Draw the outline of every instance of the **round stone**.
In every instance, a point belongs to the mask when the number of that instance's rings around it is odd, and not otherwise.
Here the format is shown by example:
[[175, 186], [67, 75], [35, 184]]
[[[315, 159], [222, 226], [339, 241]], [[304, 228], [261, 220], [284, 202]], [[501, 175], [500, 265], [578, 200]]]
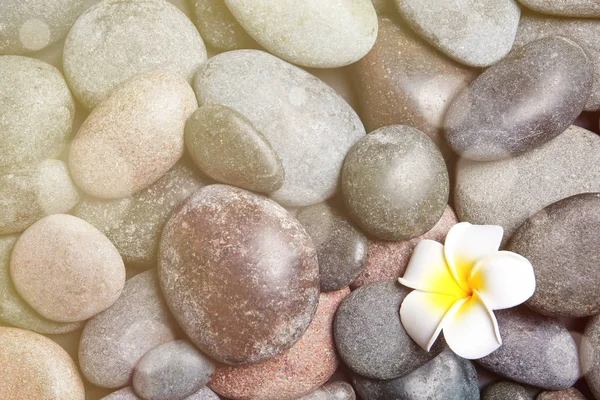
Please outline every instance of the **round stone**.
[[220, 400], [219, 396], [207, 387], [202, 387], [199, 391], [192, 395], [186, 398], [185, 400]]
[[585, 17], [600, 18], [600, 4], [595, 0], [555, 0], [551, 1], [539, 0], [519, 0], [520, 3], [531, 9], [544, 14], [550, 14], [559, 16], [578, 17]]
[[587, 384], [595, 398], [600, 397], [600, 316], [596, 315], [587, 321], [580, 346], [581, 368]]
[[536, 396], [536, 400], [586, 400], [587, 398], [578, 390], [574, 388], [571, 388], [558, 391], [543, 391]]
[[[2, 95], [0, 102], [0, 168], [15, 164], [59, 156], [70, 136], [75, 112], [74, 100], [60, 71], [51, 65], [39, 60], [18, 56], [0, 56], [0, 91]], [[2, 45], [0, 28], [0, 50]], [[0, 26], [3, 15], [0, 15]]]
[[345, 202], [352, 216], [365, 231], [381, 239], [400, 241], [410, 239], [421, 235], [431, 229], [441, 217], [447, 204], [449, 192], [449, 177], [443, 157], [431, 139], [419, 130], [408, 126], [395, 125], [381, 128], [358, 141], [349, 152], [344, 163], [341, 182], [342, 190]]
[[284, 206], [307, 206], [322, 202], [333, 195], [337, 187], [344, 158], [352, 145], [365, 134], [360, 118], [342, 97], [326, 84], [303, 70], [262, 51], [254, 50], [238, 50], [215, 55], [199, 69], [193, 86], [200, 104], [221, 104], [232, 108], [251, 121], [258, 131], [265, 136], [281, 160], [285, 171], [284, 185], [270, 196]]
[[20, 236], [13, 249], [10, 264], [11, 275], [17, 291], [35, 310], [48, 319], [60, 322], [74, 322], [86, 320], [110, 307], [120, 295], [125, 283], [125, 266], [116, 248], [102, 233], [88, 223], [74, 216], [63, 214], [56, 214], [41, 219], [31, 226]]
[[82, 125], [72, 143], [69, 155], [69, 167], [74, 180], [86, 193], [98, 198], [111, 199], [126, 197], [148, 187], [162, 177], [180, 158], [184, 151], [184, 129], [187, 118], [195, 111], [197, 104], [194, 94], [187, 82], [178, 76], [157, 71], [153, 71], [136, 77], [118, 86], [109, 97], [95, 108]]
[[274, 201], [241, 189], [224, 185], [210, 185], [199, 190], [176, 210], [164, 228], [159, 251], [159, 277], [166, 300], [175, 317], [186, 334], [203, 352], [220, 362], [233, 365], [253, 364], [273, 357], [292, 347], [307, 329], [317, 307], [319, 288], [317, 256], [312, 241], [298, 221]]
[[207, 104], [195, 111], [187, 122], [185, 132], [185, 141], [186, 147], [194, 162], [203, 172], [217, 181], [253, 191], [268, 193], [275, 191], [283, 185], [285, 173], [280, 159], [264, 135], [257, 130], [251, 122], [235, 110], [228, 107], [216, 104]]
[[[123, 82], [137, 75], [154, 70], [160, 70], [177, 75], [191, 82], [196, 69], [207, 59], [206, 51], [203, 41], [193, 23], [175, 6], [164, 0], [140, 0], [136, 1], [106, 0], [94, 5], [79, 17], [67, 36], [63, 52], [63, 66], [66, 78], [77, 99], [86, 107], [92, 108], [109, 96], [113, 89]], [[155, 110], [164, 110], [170, 107], [156, 105]], [[157, 101], [168, 98], [163, 95], [155, 97]]]
[[121, 296], [111, 308], [89, 320], [82, 333], [79, 345], [79, 364], [84, 375], [94, 385], [109, 388], [118, 388], [124, 386], [129, 382], [138, 361], [150, 350], [160, 345], [174, 340], [176, 333], [175, 325], [163, 300], [158, 282], [153, 271], [146, 271], [131, 278], [126, 283]]
[[317, 252], [319, 264], [320, 288], [323, 291], [339, 290], [351, 284], [361, 272], [365, 266], [367, 258], [368, 241], [361, 231], [355, 227], [339, 212], [325, 203], [321, 203], [300, 210], [296, 216], [314, 242]]
[[183, 399], [195, 393], [208, 383], [215, 368], [214, 362], [201, 353], [191, 344], [183, 340], [179, 340], [161, 345], [151, 350], [142, 357], [135, 367], [132, 381], [135, 392], [145, 399], [150, 400], [160, 400]]
[[362, 58], [371, 48], [377, 36], [377, 16], [371, 0], [349, 0], [342, 2], [334, 0], [306, 0], [299, 2], [292, 0], [256, 0], [251, 3], [243, 0], [224, 0], [230, 11], [248, 33], [261, 45], [272, 53], [292, 63], [308, 67], [323, 68], [335, 68], [351, 64]]
[[255, 48], [258, 46], [256, 43], [241, 26], [231, 13], [223, 0], [194, 0], [193, 4], [194, 8], [195, 23], [199, 30], [203, 39], [211, 46], [217, 49], [225, 51], [247, 48]]
[[348, 383], [340, 381], [337, 381], [326, 384], [314, 391], [306, 395], [294, 400], [355, 400], [356, 398], [354, 390], [352, 386]]
[[85, 395], [83, 384], [76, 365], [66, 352], [57, 344], [44, 336], [24, 330], [13, 328], [0, 327], [0, 365], [2, 365], [2, 379], [0, 379], [0, 399], [33, 399], [56, 400], [85, 400]]
[[326, 382], [336, 370], [339, 364], [333, 340], [332, 325], [335, 313], [341, 302], [349, 294], [350, 290], [346, 288], [335, 292], [321, 293], [317, 310], [309, 327], [302, 337], [295, 345], [285, 352], [269, 360], [249, 366], [239, 367], [218, 367], [209, 384], [214, 391], [225, 397], [233, 399], [290, 400], [297, 398], [317, 388]]
[[337, 311], [334, 326], [335, 342], [339, 353], [345, 364], [355, 372], [365, 377], [376, 379], [393, 379], [408, 374], [432, 359], [442, 351], [442, 341], [438, 340], [430, 352], [424, 351], [410, 338], [402, 326], [399, 316], [399, 307], [406, 296], [410, 291], [393, 280], [366, 285], [354, 291], [346, 298]]
[[102, 397], [101, 400], [142, 400], [137, 396], [132, 388], [128, 387], [119, 390], [112, 393], [107, 396]]
[[532, 400], [532, 398], [528, 391], [522, 386], [516, 383], [508, 381], [501, 381], [489, 385], [481, 392], [481, 400]]

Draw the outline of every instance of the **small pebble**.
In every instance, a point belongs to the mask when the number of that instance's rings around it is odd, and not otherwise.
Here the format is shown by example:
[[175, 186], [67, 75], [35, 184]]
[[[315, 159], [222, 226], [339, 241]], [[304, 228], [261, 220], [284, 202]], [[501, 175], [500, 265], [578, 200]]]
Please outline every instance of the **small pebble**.
[[356, 400], [356, 396], [353, 387], [348, 383], [340, 381], [335, 382], [327, 383], [314, 391], [304, 396], [300, 397], [294, 400]]
[[597, 315], [588, 319], [581, 341], [580, 347], [581, 367], [583, 373], [587, 384], [595, 398], [600, 398], [600, 316]]
[[550, 1], [546, 0], [519, 0], [520, 3], [527, 7], [540, 13], [571, 17], [585, 17], [600, 18], [600, 3], [596, 0], [554, 0]]
[[505, 381], [489, 384], [481, 393], [481, 400], [532, 400], [532, 398], [528, 391], [522, 386], [514, 382]]
[[203, 39], [211, 46], [219, 50], [226, 51], [248, 48], [255, 48], [259, 45], [250, 37], [233, 16], [225, 4], [224, 0], [194, 0], [193, 4], [194, 8], [195, 23]]
[[539, 394], [536, 398], [536, 400], [586, 400], [586, 398], [581, 392], [574, 388], [564, 389], [566, 390], [556, 391], [544, 391]]

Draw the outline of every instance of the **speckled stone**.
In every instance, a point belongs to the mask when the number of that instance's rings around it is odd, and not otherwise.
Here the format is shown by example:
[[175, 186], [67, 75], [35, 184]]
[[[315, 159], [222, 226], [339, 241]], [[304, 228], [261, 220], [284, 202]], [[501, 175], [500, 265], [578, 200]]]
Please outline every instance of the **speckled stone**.
[[374, 380], [358, 376], [354, 377], [355, 386], [359, 395], [368, 400], [389, 400], [393, 399], [412, 400], [479, 400], [479, 389], [476, 370], [470, 361], [460, 358], [450, 351], [446, 350], [432, 360], [406, 376], [391, 380]]
[[[92, 108], [105, 99], [121, 83], [139, 74], [159, 69], [186, 79], [191, 82], [195, 71], [207, 58], [205, 46], [195, 26], [178, 8], [164, 0], [138, 0], [134, 1], [104, 0], [94, 5], [78, 18], [67, 36], [63, 52], [63, 68], [69, 85], [77, 99], [86, 107]], [[155, 104], [154, 109], [159, 110], [168, 107]], [[165, 94], [156, 96], [157, 99], [166, 99]]]
[[141, 398], [137, 396], [132, 388], [128, 387], [121, 389], [101, 398], [100, 400], [142, 400]]
[[381, 128], [365, 137], [355, 144], [346, 157], [343, 168], [341, 184], [345, 202], [352, 217], [366, 232], [380, 239], [393, 240], [406, 240], [419, 236], [431, 229], [441, 217], [448, 200], [449, 190], [449, 177], [443, 157], [431, 139], [419, 130], [408, 126], [394, 125]]
[[502, 59], [510, 50], [513, 44], [520, 16], [520, 10], [515, 0], [436, 0], [424, 2], [420, 0], [395, 0], [396, 7], [412, 28], [440, 50], [450, 57], [462, 63], [473, 66], [482, 67], [491, 65]]
[[500, 381], [489, 385], [481, 392], [481, 400], [532, 400], [532, 397], [524, 387], [514, 382], [508, 381]]
[[0, 379], [0, 399], [10, 399], [85, 400], [84, 387], [76, 365], [66, 352], [56, 343], [41, 335], [21, 329], [0, 327], [0, 364], [2, 368], [2, 379]]
[[220, 362], [232, 365], [244, 365], [256, 363], [272, 358], [293, 346], [307, 329], [317, 307], [319, 290], [317, 254], [312, 241], [298, 221], [272, 200], [245, 190], [225, 185], [211, 185], [201, 189], [176, 209], [164, 228], [159, 250], [159, 278], [168, 305], [185, 333], [203, 352]]
[[400, 285], [395, 281], [384, 281], [366, 285], [352, 292], [344, 301], [338, 309], [334, 323], [335, 342], [339, 353], [345, 364], [355, 372], [363, 376], [375, 379], [393, 379], [408, 374], [432, 359], [442, 351], [442, 341], [438, 340], [429, 353], [424, 351], [410, 338], [402, 326], [399, 317], [399, 307], [410, 290]]
[[323, 384], [333, 375], [339, 364], [333, 340], [332, 325], [335, 313], [341, 302], [350, 293], [349, 288], [338, 291], [320, 294], [318, 307], [315, 315], [308, 329], [299, 341], [290, 349], [274, 358], [255, 365], [244, 367], [218, 367], [208, 387], [223, 396], [236, 400], [286, 400], [295, 399], [317, 388]]
[[80, 323], [61, 323], [49, 320], [41, 316], [26, 303], [18, 294], [14, 287], [10, 273], [10, 256], [13, 248], [18, 238], [17, 234], [9, 236], [0, 236], [0, 320], [8, 323], [16, 327], [44, 334], [60, 334], [70, 332], [78, 329], [83, 325]]
[[[59, 156], [70, 136], [75, 110], [74, 100], [62, 75], [58, 69], [42, 61], [26, 57], [16, 56], [0, 56], [0, 116], [0, 168], [13, 164], [29, 162], [45, 158], [51, 158]], [[0, 27], [4, 16], [0, 8]], [[2, 34], [0, 30], [0, 54], [2, 45]]]
[[66, 163], [56, 160], [44, 160], [39, 162], [18, 165], [4, 168], [0, 168], [0, 204], [2, 208], [0, 215], [0, 235], [22, 232], [33, 223], [47, 215], [67, 212], [76, 205], [80, 198], [77, 189], [72, 181]]
[[546, 14], [571, 17], [591, 17], [596, 18], [600, 17], [600, 3], [595, 0], [554, 0], [550, 1], [546, 0], [519, 0], [520, 3], [533, 10]]
[[557, 320], [523, 312], [515, 309], [495, 311], [503, 343], [500, 348], [491, 354], [478, 360], [479, 364], [493, 372], [512, 380], [545, 389], [554, 390], [569, 388], [576, 382], [580, 374], [578, 350], [575, 341], [564, 325]]
[[459, 220], [479, 224], [501, 225], [504, 229], [505, 242], [525, 220], [541, 209], [559, 200], [578, 193], [600, 191], [600, 137], [582, 128], [572, 126], [561, 135], [540, 147], [515, 158], [492, 162], [463, 161], [458, 163], [455, 191], [455, 205]]
[[233, 16], [225, 4], [224, 0], [193, 0], [195, 23], [203, 39], [211, 46], [217, 49], [225, 51], [247, 48], [254, 48], [258, 46], [254, 40], [250, 37]]
[[340, 290], [353, 282], [364, 269], [368, 254], [368, 240], [362, 233], [338, 211], [325, 203], [320, 204], [301, 209], [296, 217], [306, 230], [314, 242], [317, 252], [319, 265], [320, 287], [322, 291]]
[[334, 90], [312, 75], [267, 53], [256, 50], [240, 50], [220, 54], [213, 57], [199, 69], [194, 86], [200, 105], [211, 103], [222, 104], [235, 109], [251, 121], [254, 125], [269, 141], [281, 159], [285, 172], [285, 184], [271, 196], [285, 206], [307, 206], [321, 202], [332, 196], [335, 192], [344, 158], [351, 146], [365, 134], [361, 121], [352, 108]]
[[156, 346], [175, 340], [175, 325], [162, 298], [157, 279], [153, 271], [146, 271], [128, 280], [122, 294], [112, 307], [88, 321], [82, 333], [79, 345], [79, 364], [83, 373], [90, 382], [98, 386], [110, 388], [118, 388], [127, 384], [139, 359]]
[[161, 400], [182, 399], [197, 392], [202, 387], [208, 383], [215, 368], [214, 362], [200, 352], [191, 344], [183, 339], [161, 345], [151, 350], [142, 357], [135, 367], [132, 381], [135, 392], [147, 400]]
[[162, 228], [175, 208], [184, 200], [200, 188], [209, 183], [208, 179], [198, 175], [189, 162], [180, 161], [162, 177], [152, 185], [130, 197], [112, 200], [103, 200], [87, 197], [72, 211], [74, 215], [85, 220], [94, 226], [107, 236], [116, 247], [127, 265], [146, 268], [154, 265]]
[[353, 387], [349, 383], [338, 381], [335, 382], [327, 383], [314, 391], [304, 396], [300, 397], [294, 400], [356, 400], [356, 396]]
[[[0, 54], [21, 54], [41, 50], [56, 42], [64, 36], [84, 8], [85, 0], [4, 0], [0, 6]], [[5, 75], [0, 73], [4, 80]], [[4, 92], [0, 88], [0, 93]]]
[[593, 79], [593, 70], [591, 62], [584, 51], [576, 43], [561, 37], [547, 37], [530, 43], [511, 54], [485, 71], [453, 101], [446, 115], [445, 124], [446, 138], [451, 148], [460, 156], [480, 161], [488, 161], [513, 157], [540, 146], [562, 133], [582, 112], [591, 91]]
[[185, 400], [219, 400], [219, 396], [207, 387], [204, 387], [194, 394], [186, 398]]
[[527, 258], [533, 264], [536, 281], [536, 291], [526, 304], [532, 309], [542, 314], [553, 316], [584, 317], [600, 313], [600, 257], [600, 194], [588, 193], [573, 196], [554, 203], [535, 214], [519, 227], [511, 239], [509, 249]]
[[439, 148], [447, 152], [447, 145], [441, 131], [445, 113], [453, 98], [477, 75], [477, 71], [463, 66], [447, 58], [423, 41], [413, 32], [406, 27], [396, 24], [383, 16], [379, 21], [379, 31], [377, 40], [372, 50], [353, 67], [353, 76], [361, 111], [361, 116], [368, 131], [372, 131], [381, 127], [396, 124], [402, 124], [412, 126], [422, 131], [432, 138]]
[[537, 395], [536, 400], [586, 400], [587, 398], [578, 390], [574, 388], [570, 388], [565, 390], [555, 391], [543, 391]]
[[217, 181], [257, 192], [270, 193], [278, 189], [283, 185], [285, 174], [281, 160], [268, 141], [261, 132], [257, 130], [251, 122], [232, 108], [216, 104], [207, 104], [195, 111], [186, 123], [185, 134], [185, 142], [187, 150], [195, 164], [205, 173]]
[[[586, 52], [594, 67], [594, 78], [592, 91], [585, 108], [587, 110], [600, 110], [600, 41], [596, 40], [600, 33], [600, 21], [596, 19], [566, 18], [559, 18], [549, 17], [533, 13], [524, 13], [520, 21], [518, 30], [514, 45], [516, 49], [530, 42], [544, 37], [553, 36], [563, 36], [579, 44]], [[545, 3], [549, 4], [557, 4], [556, 0]]]
[[72, 143], [69, 155], [69, 167], [74, 180], [86, 193], [99, 198], [110, 199], [126, 197], [146, 188], [159, 179], [177, 162], [184, 152], [184, 129], [187, 118], [195, 111], [197, 104], [193, 91], [183, 78], [158, 71], [153, 71], [136, 77], [118, 86], [109, 97], [95, 108], [82, 125]]
[[377, 16], [371, 0], [348, 0], [341, 2], [334, 0], [305, 0], [301, 2], [293, 0], [256, 0], [251, 3], [244, 0], [225, 0], [228, 8], [244, 29], [261, 45], [272, 53], [289, 62], [308, 67], [325, 68], [341, 67], [356, 62], [370, 50], [377, 36]]
[[600, 316], [596, 315], [588, 320], [582, 337], [580, 346], [581, 368], [587, 384], [595, 398], [600, 398]]
[[450, 206], [446, 206], [444, 213], [440, 219], [433, 228], [424, 234], [416, 238], [405, 241], [396, 242], [379, 240], [369, 240], [368, 247], [368, 255], [365, 268], [356, 280], [351, 284], [351, 288], [355, 289], [369, 283], [394, 279], [403, 276], [411, 256], [414, 248], [419, 241], [426, 239], [437, 241], [443, 243], [447, 234], [451, 227], [458, 223], [457, 217]]

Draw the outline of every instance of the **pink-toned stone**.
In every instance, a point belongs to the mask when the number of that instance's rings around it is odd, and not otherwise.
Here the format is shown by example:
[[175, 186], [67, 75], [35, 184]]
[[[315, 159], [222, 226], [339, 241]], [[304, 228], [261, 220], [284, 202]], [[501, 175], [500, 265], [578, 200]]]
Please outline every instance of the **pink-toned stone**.
[[218, 366], [208, 386], [218, 394], [233, 400], [285, 400], [297, 398], [314, 390], [326, 382], [333, 374], [339, 365], [339, 361], [333, 340], [332, 324], [335, 313], [344, 298], [351, 292], [346, 288], [335, 292], [321, 293], [319, 299], [319, 304], [315, 315], [308, 329], [299, 341], [290, 349], [272, 359], [251, 366], [241, 367]]
[[413, 250], [418, 242], [425, 239], [434, 240], [443, 243], [447, 234], [451, 227], [458, 223], [457, 216], [450, 206], [447, 206], [441, 218], [431, 230], [420, 236], [406, 241], [393, 242], [389, 241], [371, 240], [369, 242], [367, 263], [365, 268], [359, 277], [352, 283], [351, 288], [356, 289], [364, 285], [369, 283], [388, 280], [397, 278], [403, 275], [410, 259]]

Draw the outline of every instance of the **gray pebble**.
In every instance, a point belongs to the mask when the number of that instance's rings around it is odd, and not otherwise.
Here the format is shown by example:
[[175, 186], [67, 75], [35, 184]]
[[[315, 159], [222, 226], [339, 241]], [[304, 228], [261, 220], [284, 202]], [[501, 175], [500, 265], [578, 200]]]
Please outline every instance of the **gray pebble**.
[[532, 400], [532, 398], [528, 391], [522, 386], [514, 382], [505, 381], [489, 384], [481, 393], [481, 400]]
[[186, 398], [185, 400], [220, 400], [219, 396], [207, 387], [204, 387], [194, 394]]
[[312, 392], [294, 400], [355, 400], [356, 396], [353, 387], [348, 383], [340, 381], [336, 381], [324, 385]]
[[[432, 360], [406, 376], [387, 381], [367, 379], [356, 375], [354, 381], [358, 393], [365, 400], [479, 400], [479, 389], [476, 370], [470, 361], [460, 358], [450, 351], [446, 350]], [[512, 398], [509, 400], [518, 400]]]
[[430, 230], [442, 216], [448, 200], [449, 190], [449, 177], [443, 157], [431, 139], [419, 130], [408, 126], [394, 125], [381, 128], [363, 138], [350, 149], [344, 163], [341, 182], [345, 202], [352, 217], [366, 232], [382, 239], [398, 241], [416, 237]]
[[535, 400], [586, 400], [587, 398], [578, 390], [574, 388], [571, 388], [558, 391], [544, 391], [538, 394]]
[[460, 156], [479, 161], [487, 161], [513, 157], [540, 146], [562, 133], [577, 117], [583, 110], [592, 88], [593, 74], [592, 65], [585, 52], [576, 43], [561, 37], [547, 37], [530, 43], [505, 58], [485, 71], [453, 101], [446, 115], [445, 124], [446, 137], [451, 148]]
[[304, 227], [316, 246], [319, 265], [320, 285], [321, 291], [331, 291], [343, 289], [351, 284], [364, 269], [367, 257], [368, 239], [340, 213], [325, 203], [321, 203], [300, 210], [296, 217]]
[[259, 45], [250, 37], [233, 16], [227, 7], [224, 0], [194, 0], [193, 4], [194, 8], [195, 23], [199, 30], [203, 39], [211, 46], [219, 50], [227, 51], [246, 48], [255, 48]]
[[143, 400], [135, 394], [134, 390], [130, 387], [126, 387], [126, 388], [121, 389], [101, 398], [100, 400]]
[[193, 345], [186, 341], [180, 340], [163, 344], [151, 350], [142, 357], [135, 367], [132, 381], [135, 392], [147, 400], [161, 400], [182, 399], [197, 392], [202, 387], [208, 383], [215, 368], [214, 362], [197, 350]]
[[424, 351], [410, 338], [402, 326], [399, 317], [399, 307], [410, 290], [401, 286], [394, 280], [368, 284], [352, 292], [342, 303], [338, 309], [334, 323], [334, 337], [338, 351], [345, 364], [355, 372], [363, 376], [375, 379], [393, 379], [408, 374], [432, 359], [443, 350], [442, 340], [438, 340], [430, 352]]
[[596, 315], [587, 321], [580, 346], [581, 366], [587, 384], [595, 398], [600, 398], [600, 315]]
[[545, 389], [554, 390], [569, 388], [578, 380], [580, 371], [577, 346], [572, 336], [563, 324], [557, 320], [523, 312], [515, 309], [495, 311], [503, 343], [500, 348], [491, 354], [478, 360], [479, 364], [493, 372], [512, 380]]
[[559, 16], [576, 17], [591, 17], [596, 18], [600, 17], [600, 3], [596, 0], [519, 0], [520, 3], [533, 10], [546, 14], [550, 14]]

